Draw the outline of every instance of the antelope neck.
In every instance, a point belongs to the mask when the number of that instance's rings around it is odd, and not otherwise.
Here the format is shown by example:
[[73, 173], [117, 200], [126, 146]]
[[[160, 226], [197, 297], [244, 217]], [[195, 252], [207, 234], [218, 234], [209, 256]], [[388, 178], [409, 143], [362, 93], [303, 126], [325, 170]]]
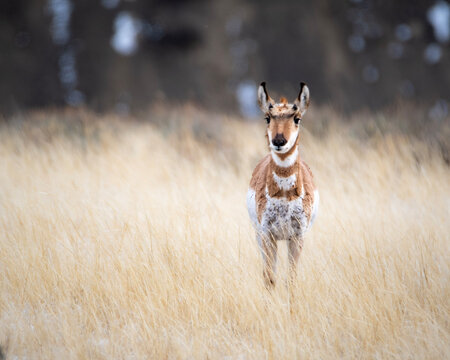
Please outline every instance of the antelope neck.
[[[298, 170], [298, 164], [300, 160], [298, 150], [298, 143], [296, 143], [287, 153], [281, 154], [276, 153], [271, 150], [271, 168], [280, 176], [286, 177], [292, 175], [296, 167]], [[286, 173], [286, 175], [281, 175], [281, 173]]]
[[302, 183], [301, 173], [300, 168], [300, 160], [298, 148], [298, 143], [296, 143], [293, 148], [288, 153], [282, 154], [283, 158], [280, 158], [279, 154], [275, 153], [271, 150], [271, 157], [268, 176], [277, 184], [280, 190], [287, 181], [294, 188], [301, 187]]
[[303, 181], [300, 169], [300, 160], [298, 154], [298, 144], [295, 144], [295, 149], [291, 149], [290, 151], [283, 155], [284, 159], [280, 159], [279, 154], [272, 152], [267, 174], [267, 187], [268, 195], [273, 198], [284, 198], [288, 201], [294, 200], [301, 196], [302, 196], [303, 185]]

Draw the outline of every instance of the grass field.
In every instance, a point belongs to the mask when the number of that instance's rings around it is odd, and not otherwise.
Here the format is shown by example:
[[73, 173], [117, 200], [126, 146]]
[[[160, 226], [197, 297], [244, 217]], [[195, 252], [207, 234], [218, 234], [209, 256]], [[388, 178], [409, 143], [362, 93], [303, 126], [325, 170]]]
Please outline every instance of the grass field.
[[445, 142], [437, 146], [430, 137], [412, 136], [401, 127], [390, 129], [390, 118], [380, 115], [356, 116], [346, 122], [329, 109], [313, 110], [306, 116], [300, 152], [312, 169], [321, 194], [319, 214], [301, 255], [298, 281], [289, 289], [286, 284], [286, 248], [282, 245], [276, 290], [268, 292], [263, 285], [261, 259], [245, 206], [246, 191], [253, 167], [266, 151], [263, 123], [251, 123], [185, 108], [168, 111], [156, 110], [148, 116], [151, 121], [120, 120], [112, 116], [97, 116], [87, 112], [39, 112], [6, 119], [0, 129], [0, 346], [6, 359], [145, 359], [338, 359], [442, 359], [450, 357], [450, 171], [443, 148], [450, 132], [445, 122], [435, 133]]

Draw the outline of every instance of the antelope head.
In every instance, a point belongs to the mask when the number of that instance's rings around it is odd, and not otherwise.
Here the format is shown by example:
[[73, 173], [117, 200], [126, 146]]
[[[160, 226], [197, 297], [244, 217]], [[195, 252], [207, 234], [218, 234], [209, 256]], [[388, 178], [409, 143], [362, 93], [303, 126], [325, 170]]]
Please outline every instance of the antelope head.
[[258, 101], [260, 108], [264, 114], [264, 118], [267, 123], [267, 135], [270, 149], [276, 153], [283, 154], [288, 152], [293, 146], [297, 144], [300, 128], [300, 124], [304, 115], [309, 105], [309, 98], [310, 100], [309, 90], [305, 83], [301, 82], [299, 94], [293, 103], [289, 103], [283, 96], [277, 104], [268, 94], [265, 82], [262, 82], [258, 89]]

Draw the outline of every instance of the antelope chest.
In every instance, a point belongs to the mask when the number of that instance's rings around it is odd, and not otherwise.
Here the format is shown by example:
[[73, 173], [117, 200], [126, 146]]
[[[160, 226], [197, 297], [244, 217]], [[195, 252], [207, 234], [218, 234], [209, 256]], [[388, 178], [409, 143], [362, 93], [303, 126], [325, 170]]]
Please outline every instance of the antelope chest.
[[270, 197], [266, 189], [266, 205], [261, 217], [261, 230], [265, 233], [270, 233], [273, 237], [281, 239], [287, 239], [294, 236], [300, 236], [307, 230], [308, 224], [308, 219], [303, 207], [303, 197], [301, 196], [291, 200], [281, 197], [282, 198]]
[[268, 156], [261, 160], [254, 170], [247, 195], [247, 209], [254, 227], [258, 234], [272, 237], [277, 240], [287, 240], [293, 237], [302, 237], [312, 225], [318, 210], [319, 194], [312, 180], [312, 173], [306, 165], [295, 157], [297, 161], [281, 169], [272, 162], [272, 158]]
[[288, 239], [295, 236], [298, 237], [303, 235], [308, 228], [308, 217], [305, 211], [303, 203], [303, 195], [291, 200], [281, 197], [271, 197], [266, 187], [264, 199], [265, 205], [259, 217], [258, 214], [258, 198], [253, 189], [249, 189], [247, 196], [247, 208], [254, 227], [260, 233], [270, 235], [279, 240]]

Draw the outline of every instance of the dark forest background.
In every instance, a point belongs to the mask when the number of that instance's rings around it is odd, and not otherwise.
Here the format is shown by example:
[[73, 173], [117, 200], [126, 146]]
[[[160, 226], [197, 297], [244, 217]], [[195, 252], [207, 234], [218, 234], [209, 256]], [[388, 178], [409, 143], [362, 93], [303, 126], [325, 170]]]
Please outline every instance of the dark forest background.
[[450, 38], [450, 7], [446, 1], [399, 0], [395, 1], [362, 0], [348, 1], [320, 1], [165, 0], [4, 0], [0, 4], [0, 112], [7, 113], [25, 109], [55, 106], [86, 106], [96, 111], [113, 111], [124, 114], [147, 109], [154, 102], [184, 103], [189, 101], [206, 108], [227, 112], [240, 112], [248, 117], [255, 114], [256, 87], [261, 80], [267, 81], [269, 90], [295, 96], [301, 80], [309, 84], [315, 104], [330, 104], [343, 111], [366, 109], [381, 109], [398, 103], [409, 102], [428, 107], [431, 117], [447, 117], [450, 97], [450, 62], [448, 45]]

